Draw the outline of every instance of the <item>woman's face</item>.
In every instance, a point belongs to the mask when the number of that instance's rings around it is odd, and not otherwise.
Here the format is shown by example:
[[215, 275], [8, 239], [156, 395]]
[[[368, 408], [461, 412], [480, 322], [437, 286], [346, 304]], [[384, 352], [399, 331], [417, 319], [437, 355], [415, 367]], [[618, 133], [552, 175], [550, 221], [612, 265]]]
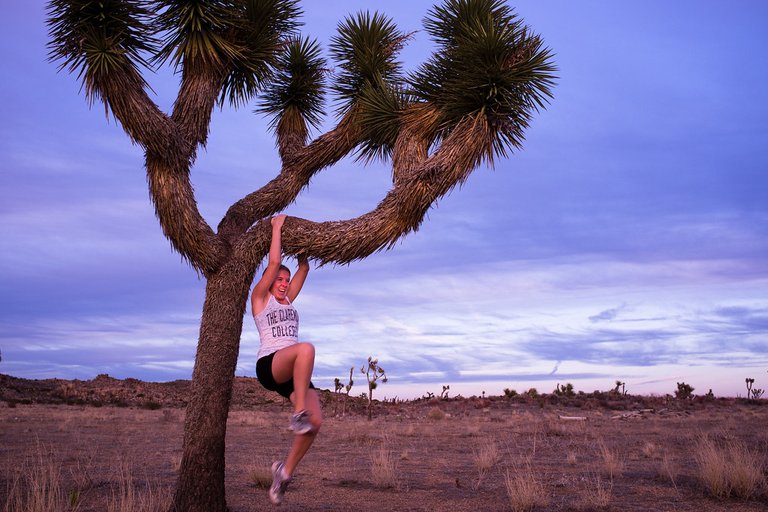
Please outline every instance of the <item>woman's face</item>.
[[290, 273], [282, 268], [270, 287], [270, 293], [279, 301], [283, 301], [285, 300], [290, 281]]

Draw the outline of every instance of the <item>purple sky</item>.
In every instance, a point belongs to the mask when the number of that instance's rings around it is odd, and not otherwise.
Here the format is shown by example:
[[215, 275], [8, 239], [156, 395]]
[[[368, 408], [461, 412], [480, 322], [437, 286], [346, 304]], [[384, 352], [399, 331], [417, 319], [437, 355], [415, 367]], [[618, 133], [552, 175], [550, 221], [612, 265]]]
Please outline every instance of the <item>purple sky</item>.
[[[533, 121], [523, 150], [489, 168], [479, 168], [466, 183], [432, 209], [421, 229], [390, 250], [346, 267], [314, 269], [297, 304], [302, 316], [302, 337], [318, 346], [314, 383], [325, 388], [373, 355], [391, 375], [380, 396], [415, 397], [451, 384], [451, 394], [499, 394], [505, 387], [549, 392], [559, 383], [572, 382], [577, 390], [610, 389], [619, 378], [631, 393], [672, 393], [680, 381], [717, 395], [745, 394], [744, 378], [755, 377], [755, 387], [768, 388], [768, 64], [762, 55], [768, 47], [767, 2], [647, 1], [608, 2], [529, 0], [510, 4], [554, 52], [560, 75], [552, 104]], [[99, 104], [90, 109], [76, 79], [46, 61], [44, 1], [4, 2], [0, 19], [0, 53], [4, 64], [0, 108], [0, 301], [0, 372], [26, 378], [92, 378], [100, 373], [159, 381], [191, 377], [204, 284], [164, 240], [149, 201], [141, 154]], [[279, 163], [265, 119], [254, 114], [252, 107], [215, 112], [208, 149], [200, 155], [192, 176], [202, 213], [214, 227], [232, 202], [273, 178]], [[346, 159], [318, 176], [286, 213], [319, 221], [354, 217], [373, 208], [390, 186], [387, 164], [361, 165]], [[405, 31], [417, 31], [432, 2], [420, 1], [304, 1], [304, 31], [327, 45], [338, 21], [360, 9], [382, 9]], [[244, 328], [237, 374], [253, 376], [258, 337], [249, 313]], [[178, 80], [166, 69], [148, 79], [166, 111], [174, 99]], [[402, 55], [411, 71], [430, 53], [431, 42], [418, 31]]]

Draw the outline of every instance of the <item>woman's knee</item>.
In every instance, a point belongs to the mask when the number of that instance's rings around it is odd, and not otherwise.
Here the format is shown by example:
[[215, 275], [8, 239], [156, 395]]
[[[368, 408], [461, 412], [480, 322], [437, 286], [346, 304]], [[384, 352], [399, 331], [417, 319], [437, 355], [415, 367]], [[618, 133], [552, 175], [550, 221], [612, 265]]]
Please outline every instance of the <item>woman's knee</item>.
[[313, 344], [306, 342], [302, 342], [297, 344], [297, 348], [302, 356], [306, 357], [310, 357], [314, 359], [315, 355], [315, 348]]

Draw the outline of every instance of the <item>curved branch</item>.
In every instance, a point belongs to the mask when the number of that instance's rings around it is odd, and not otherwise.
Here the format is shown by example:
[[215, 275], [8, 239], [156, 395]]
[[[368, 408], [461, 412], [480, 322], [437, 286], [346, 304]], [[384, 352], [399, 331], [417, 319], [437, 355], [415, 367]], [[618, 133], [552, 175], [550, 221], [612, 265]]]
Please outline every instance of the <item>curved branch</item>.
[[[464, 181], [486, 155], [492, 130], [483, 115], [466, 119], [458, 125], [437, 151], [417, 168], [404, 171], [393, 188], [374, 210], [353, 219], [343, 221], [315, 222], [293, 217], [287, 218], [283, 227], [282, 246], [286, 254], [302, 255], [318, 261], [322, 264], [332, 263], [345, 264], [364, 258], [375, 252], [390, 248], [398, 239], [419, 227], [427, 211], [439, 198]], [[234, 256], [246, 266], [257, 266], [266, 253], [268, 236], [267, 223], [263, 222], [252, 227], [233, 247]]]
[[217, 233], [229, 243], [242, 234], [256, 221], [284, 209], [293, 202], [314, 174], [326, 167], [333, 164], [351, 152], [360, 141], [361, 129], [355, 119], [354, 109], [343, 118], [335, 129], [321, 136], [307, 146], [296, 144], [292, 155], [287, 154], [281, 173], [262, 188], [244, 197], [231, 206], [219, 224]]
[[188, 161], [177, 152], [175, 161], [171, 160], [172, 156], [159, 156], [146, 153], [146, 166], [150, 195], [164, 235], [170, 240], [174, 249], [196, 269], [207, 276], [220, 267], [230, 249], [228, 245], [218, 238], [199, 212], [188, 173]]
[[194, 66], [190, 69], [185, 67], [181, 84], [174, 106], [171, 118], [183, 136], [185, 147], [185, 157], [193, 162], [198, 145], [205, 146], [210, 127], [212, 112], [226, 76], [226, 68], [222, 66]]

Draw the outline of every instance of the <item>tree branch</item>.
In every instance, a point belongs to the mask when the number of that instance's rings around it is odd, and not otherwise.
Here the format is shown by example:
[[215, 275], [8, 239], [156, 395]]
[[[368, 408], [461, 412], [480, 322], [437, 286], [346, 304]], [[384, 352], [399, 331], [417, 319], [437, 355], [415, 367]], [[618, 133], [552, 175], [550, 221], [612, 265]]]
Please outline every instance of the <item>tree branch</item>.
[[[282, 243], [283, 251], [288, 254], [306, 256], [323, 264], [331, 263], [346, 264], [366, 257], [373, 253], [390, 247], [401, 237], [418, 228], [429, 208], [456, 185], [461, 184], [476, 167], [488, 151], [489, 138], [492, 132], [484, 116], [479, 115], [461, 122], [443, 142], [438, 150], [418, 167], [402, 173], [395, 185], [375, 209], [354, 219], [342, 221], [315, 222], [288, 216], [283, 227]], [[268, 241], [266, 223], [258, 223], [238, 240], [233, 249], [234, 256], [246, 266], [257, 267], [266, 253]]]
[[354, 118], [355, 114], [354, 109], [343, 118], [335, 129], [321, 136], [307, 146], [296, 145], [292, 154], [286, 156], [281, 173], [262, 188], [244, 197], [232, 205], [226, 213], [218, 227], [218, 235], [229, 243], [246, 231], [254, 222], [284, 209], [293, 202], [301, 191], [309, 182], [312, 176], [324, 168], [335, 163], [351, 152], [360, 141], [361, 130]]

